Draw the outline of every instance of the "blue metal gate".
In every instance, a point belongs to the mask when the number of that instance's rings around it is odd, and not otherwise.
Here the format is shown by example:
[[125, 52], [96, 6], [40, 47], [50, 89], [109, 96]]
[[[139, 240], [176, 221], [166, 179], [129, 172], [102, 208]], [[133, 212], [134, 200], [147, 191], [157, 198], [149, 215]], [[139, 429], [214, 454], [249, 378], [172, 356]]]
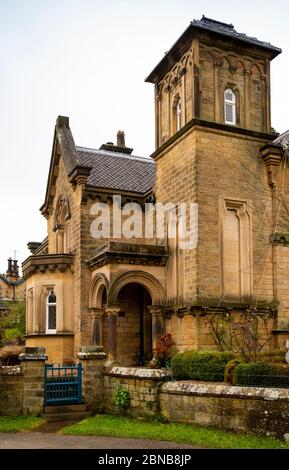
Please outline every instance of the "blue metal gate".
[[79, 404], [83, 402], [82, 391], [82, 368], [80, 363], [76, 366], [69, 366], [55, 367], [51, 365], [45, 365], [45, 406], [65, 405], [74, 404]]

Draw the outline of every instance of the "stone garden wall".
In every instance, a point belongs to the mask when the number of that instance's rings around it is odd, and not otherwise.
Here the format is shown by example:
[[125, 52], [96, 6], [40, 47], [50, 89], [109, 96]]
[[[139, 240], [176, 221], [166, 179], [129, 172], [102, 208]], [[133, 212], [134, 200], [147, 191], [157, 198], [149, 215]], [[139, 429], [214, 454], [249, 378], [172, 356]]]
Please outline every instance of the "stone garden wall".
[[[106, 356], [102, 351], [85, 350], [77, 354], [83, 368], [83, 394], [87, 409], [93, 412], [116, 412], [115, 395], [120, 386], [129, 392], [129, 406], [126, 412], [133, 417], [149, 417], [160, 413], [170, 421], [177, 422], [191, 423], [218, 428], [281, 437], [289, 433], [289, 389], [234, 386], [218, 383], [186, 381], [174, 381], [167, 370], [130, 367], [106, 367]], [[44, 412], [44, 366], [47, 356], [37, 348], [27, 349], [20, 357], [22, 361], [20, 366], [0, 367], [0, 415], [12, 415], [27, 414], [38, 415]]]
[[282, 437], [289, 432], [289, 389], [273, 388], [232, 386], [224, 384], [194, 382], [190, 381], [170, 382], [164, 384], [160, 391], [160, 411], [170, 421], [190, 423], [237, 431], [251, 432], [257, 434], [278, 437]]
[[44, 396], [44, 365], [47, 358], [44, 354], [43, 348], [25, 348], [24, 353], [20, 354], [21, 366], [0, 366], [0, 415], [10, 416], [24, 414], [39, 415], [43, 414]]
[[105, 411], [117, 411], [114, 402], [114, 397], [119, 385], [128, 390], [130, 397], [130, 405], [127, 411], [131, 416], [136, 416], [147, 417], [159, 412], [159, 393], [161, 385], [170, 377], [167, 371], [163, 369], [157, 369], [137, 368], [133, 367], [129, 368], [123, 367], [114, 367], [110, 370], [105, 372], [104, 379], [104, 388], [105, 396], [104, 407]]
[[23, 413], [23, 396], [24, 380], [22, 368], [19, 366], [0, 366], [0, 415], [4, 415], [9, 416], [14, 415], [18, 415]]

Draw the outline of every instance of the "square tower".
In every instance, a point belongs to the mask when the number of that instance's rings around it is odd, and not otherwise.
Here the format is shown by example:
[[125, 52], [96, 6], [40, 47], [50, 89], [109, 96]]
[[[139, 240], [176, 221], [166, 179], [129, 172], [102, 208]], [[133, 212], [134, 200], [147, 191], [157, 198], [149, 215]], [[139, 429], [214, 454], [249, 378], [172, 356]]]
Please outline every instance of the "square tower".
[[[157, 165], [156, 199], [159, 203], [198, 203], [198, 244], [195, 249], [181, 250], [177, 243], [169, 249], [171, 255], [167, 271], [168, 303], [173, 305], [175, 311], [198, 316], [233, 309], [237, 314], [254, 305], [261, 309], [274, 303], [274, 284], [272, 272], [272, 253], [269, 240], [272, 232], [272, 195], [267, 179], [266, 169], [260, 150], [275, 139], [277, 135], [271, 127], [270, 104], [270, 61], [280, 53], [280, 49], [270, 44], [237, 32], [232, 24], [223, 23], [203, 16], [201, 20], [194, 20], [145, 80], [155, 84], [156, 151], [152, 155]], [[185, 329], [195, 329], [194, 339], [180, 340], [180, 346], [186, 348], [193, 341], [195, 348], [208, 346], [206, 326], [190, 326], [187, 318]], [[178, 326], [174, 324], [170, 326], [177, 332]], [[180, 331], [179, 338], [185, 338]]]

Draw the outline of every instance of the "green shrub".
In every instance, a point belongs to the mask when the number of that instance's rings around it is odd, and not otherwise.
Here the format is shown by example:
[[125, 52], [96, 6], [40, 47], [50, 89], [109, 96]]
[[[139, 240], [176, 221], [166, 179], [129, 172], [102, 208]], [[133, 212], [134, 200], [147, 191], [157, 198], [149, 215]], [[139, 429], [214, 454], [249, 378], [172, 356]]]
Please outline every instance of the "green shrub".
[[130, 405], [130, 400], [129, 391], [121, 385], [119, 385], [116, 390], [115, 394], [114, 395], [114, 403], [116, 407], [117, 407], [119, 411], [126, 411], [127, 409]]
[[233, 382], [235, 385], [256, 386], [283, 387], [289, 388], [289, 366], [281, 364], [273, 363], [256, 362], [254, 363], [243, 363], [238, 365], [235, 369], [233, 375]]
[[258, 361], [256, 362], [264, 362], [271, 363], [275, 362], [280, 363], [286, 363], [285, 358], [286, 351], [284, 350], [274, 350], [270, 351], [258, 352]]
[[188, 352], [178, 353], [174, 355], [171, 361], [171, 367], [173, 374], [176, 379], [186, 379], [208, 381], [224, 381], [224, 372], [226, 364], [236, 356], [230, 352], [200, 351], [190, 351]]
[[233, 384], [234, 371], [237, 366], [244, 361], [241, 359], [236, 358], [231, 360], [226, 364], [224, 374], [224, 378], [225, 382], [227, 382], [231, 384]]

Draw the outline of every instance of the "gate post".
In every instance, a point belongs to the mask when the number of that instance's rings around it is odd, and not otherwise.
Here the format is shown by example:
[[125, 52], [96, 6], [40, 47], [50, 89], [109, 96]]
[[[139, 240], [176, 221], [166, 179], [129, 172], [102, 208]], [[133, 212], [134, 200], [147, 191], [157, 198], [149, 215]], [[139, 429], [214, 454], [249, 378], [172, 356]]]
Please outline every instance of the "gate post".
[[81, 347], [81, 351], [76, 355], [81, 363], [83, 370], [83, 394], [88, 410], [92, 410], [98, 412], [102, 411], [104, 403], [104, 393], [103, 372], [106, 356], [101, 346], [87, 346], [85, 347]]
[[19, 358], [22, 362], [22, 368], [24, 377], [23, 392], [23, 410], [24, 414], [38, 415], [43, 414], [44, 398], [44, 388], [45, 366], [45, 362], [48, 358], [45, 354], [45, 348], [37, 347], [24, 347], [22, 352], [19, 356]]

